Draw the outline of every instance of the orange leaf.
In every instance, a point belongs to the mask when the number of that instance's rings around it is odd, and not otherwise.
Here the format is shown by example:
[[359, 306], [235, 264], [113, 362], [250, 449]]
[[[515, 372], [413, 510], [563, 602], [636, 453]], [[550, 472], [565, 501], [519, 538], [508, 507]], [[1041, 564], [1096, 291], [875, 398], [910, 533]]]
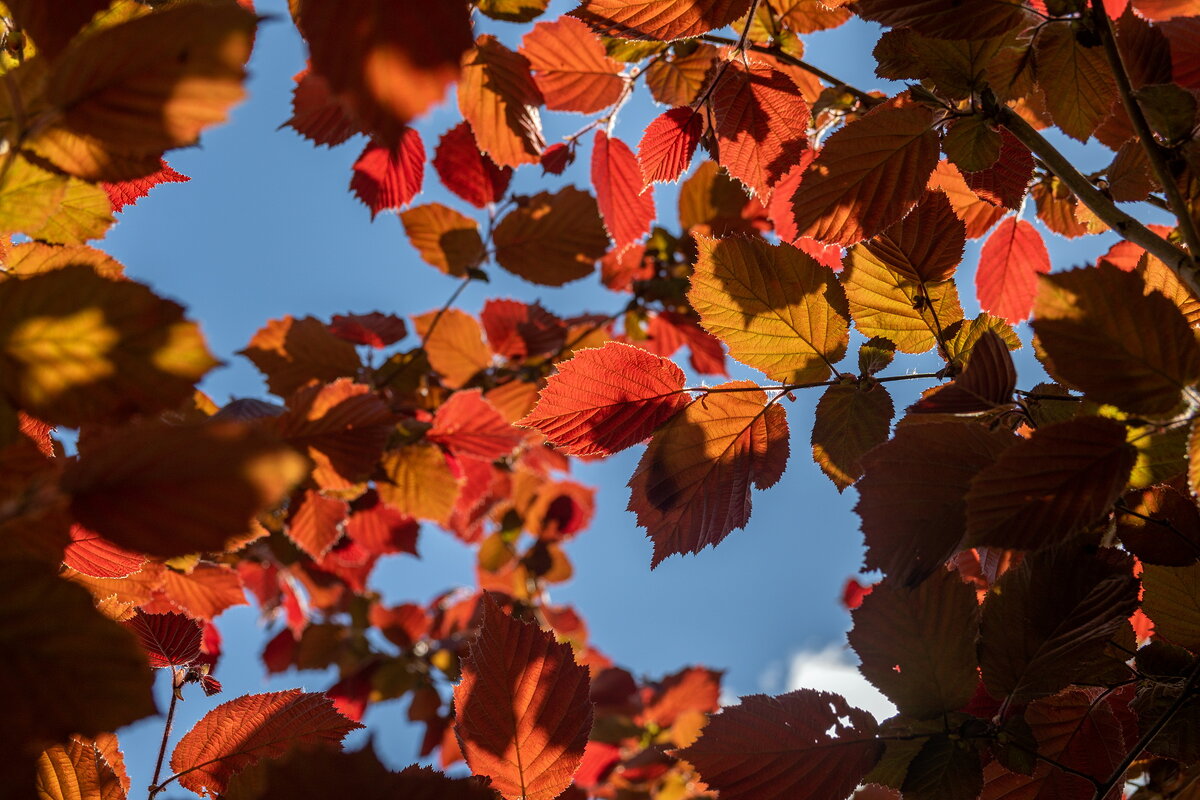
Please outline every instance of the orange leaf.
[[595, 262], [608, 250], [608, 239], [595, 199], [588, 193], [567, 185], [556, 193], [542, 192], [526, 199], [525, 203], [507, 214], [496, 226], [493, 237], [497, 262], [512, 273], [540, 285], [557, 286], [585, 277], [594, 270]]
[[740, 183], [730, 178], [714, 161], [704, 161], [680, 187], [679, 202], [679, 221], [684, 231], [694, 230], [713, 236], [724, 236], [737, 233], [756, 235], [758, 229], [756, 225], [757, 218], [763, 211], [761, 204], [748, 197]]
[[641, 441], [688, 404], [689, 398], [684, 391], [684, 374], [673, 362], [629, 345], [611, 342], [600, 348], [580, 351], [574, 358], [560, 364], [558, 372], [549, 378], [535, 409], [517, 424], [539, 430], [565, 454], [581, 456], [610, 455]]
[[664, 678], [652, 687], [648, 687], [642, 691], [647, 696], [642, 709], [635, 719], [639, 725], [653, 723], [664, 729], [671, 727], [681, 715], [691, 712], [716, 712], [720, 709], [721, 682], [724, 672], [701, 667], [688, 667]]
[[784, 471], [789, 452], [787, 416], [781, 406], [768, 403], [764, 392], [749, 381], [728, 382], [696, 400], [656, 432], [629, 482], [632, 492], [629, 506], [654, 542], [652, 568], [673, 553], [700, 552], [705, 546], [718, 544], [735, 528], [743, 528], [749, 519], [751, 506], [750, 487], [765, 489], [775, 484]]
[[481, 151], [489, 156], [497, 165], [516, 167], [524, 163], [537, 163], [545, 145], [538, 108], [544, 101], [530, 74], [530, 65], [525, 56], [508, 49], [492, 35], [482, 35], [477, 39], [475, 50], [465, 58], [462, 75], [457, 91], [460, 112], [470, 125]]
[[981, 308], [1015, 323], [1026, 319], [1032, 311], [1037, 289], [1037, 275], [1050, 272], [1051, 265], [1049, 255], [1039, 233], [1029, 222], [1009, 216], [996, 228], [984, 244], [976, 274], [976, 292]]
[[237, 572], [227, 565], [201, 561], [188, 574], [169, 569], [164, 570], [161, 594], [171, 605], [180, 609], [193, 618], [200, 620], [212, 620], [226, 609], [234, 606], [247, 605], [242, 584]]
[[504, 196], [512, 176], [512, 166], [500, 167], [480, 149], [469, 123], [463, 121], [443, 134], [439, 141], [432, 164], [447, 189], [477, 208], [482, 208], [491, 203], [497, 202]]
[[441, 377], [444, 384], [451, 388], [459, 388], [466, 384], [479, 372], [491, 366], [493, 358], [490, 350], [484, 342], [480, 325], [472, 316], [458, 309], [448, 308], [441, 312], [432, 311], [413, 318], [418, 333], [424, 340], [424, 347], [431, 366]]
[[6, 4], [13, 18], [15, 29], [25, 32], [32, 38], [40, 54], [52, 58], [57, 57], [70, 43], [75, 34], [98, 12], [108, 7], [110, 0], [66, 0], [50, 5], [40, 0], [9, 0]]
[[389, 482], [378, 481], [376, 487], [381, 500], [412, 517], [444, 523], [450, 516], [459, 492], [459, 482], [446, 461], [446, 457], [436, 445], [423, 441], [386, 452], [380, 465]]
[[1005, 215], [1006, 209], [980, 199], [978, 195], [968, 187], [962, 174], [954, 165], [944, 159], [939, 162], [928, 183], [928, 188], [943, 191], [948, 196], [955, 213], [965, 223], [967, 239], [974, 239], [983, 235]]
[[307, 317], [297, 320], [290, 315], [278, 320], [271, 320], [255, 334], [245, 349], [239, 352], [251, 360], [259, 370], [265, 374], [270, 392], [285, 398], [309, 382], [327, 382], [345, 376], [356, 376], [362, 364], [353, 345], [331, 333], [325, 325], [315, 318]]
[[645, 189], [634, 154], [624, 142], [608, 136], [604, 130], [597, 130], [593, 144], [591, 171], [592, 186], [595, 190], [597, 203], [606, 227], [618, 250], [628, 247], [648, 232], [656, 216], [652, 189]]
[[419, 527], [415, 519], [389, 506], [381, 500], [375, 490], [370, 490], [355, 500], [351, 507], [351, 513], [345, 524], [346, 534], [368, 553], [382, 555], [401, 552], [417, 555], [417, 542]]
[[71, 497], [71, 511], [79, 523], [123, 548], [168, 558], [198, 552], [222, 552], [230, 538], [246, 534], [256, 513], [281, 501], [286, 491], [306, 473], [304, 458], [267, 435], [238, 423], [222, 422], [183, 426], [146, 422], [115, 431], [65, 468], [61, 486]]
[[149, 614], [139, 610], [135, 616], [122, 624], [137, 636], [149, 659], [151, 666], [157, 668], [190, 665], [201, 653], [202, 631], [200, 624], [184, 615], [175, 613], [161, 614]]
[[52, 746], [43, 751], [38, 759], [37, 772], [37, 796], [42, 800], [125, 800], [126, 792], [119, 775], [95, 743], [72, 737], [67, 743]]
[[445, 273], [457, 277], [465, 277], [468, 269], [479, 265], [484, 258], [486, 250], [476, 221], [451, 208], [438, 203], [431, 203], [409, 209], [399, 216], [412, 246], [417, 249], [424, 261]]
[[340, 525], [347, 516], [348, 504], [343, 500], [333, 497], [327, 497], [314, 490], [309, 489], [304, 491], [288, 520], [286, 531], [287, 535], [299, 548], [313, 559], [319, 561], [342, 536]]
[[552, 110], [596, 113], [612, 105], [619, 99], [626, 81], [620, 75], [623, 65], [607, 56], [603, 43], [584, 24], [573, 18], [564, 16], [553, 22], [539, 22], [524, 37], [520, 51], [528, 59], [537, 85], [545, 99], [546, 107]]
[[751, 0], [695, 0], [689, 3], [676, 0], [639, 0], [633, 3], [626, 0], [583, 0], [582, 5], [569, 13], [585, 22], [600, 35], [633, 39], [647, 39], [667, 41], [694, 37], [706, 32], [724, 27], [747, 13]]
[[179, 741], [172, 755], [170, 764], [181, 786], [204, 796], [218, 796], [223, 794], [234, 774], [264, 759], [282, 756], [293, 747], [320, 745], [335, 748], [347, 733], [362, 726], [345, 718], [335, 710], [329, 698], [319, 693], [305, 694], [295, 689], [282, 692], [243, 696], [212, 709]]
[[664, 311], [657, 314], [650, 320], [646, 330], [647, 339], [636, 344], [658, 355], [669, 357], [686, 344], [690, 350], [689, 361], [691, 368], [700, 374], [728, 376], [725, 354], [721, 341], [700, 326], [696, 319], [673, 312]]
[[536, 302], [531, 305], [514, 300], [493, 298], [486, 301], [480, 315], [491, 349], [500, 356], [516, 361], [557, 352], [565, 343], [567, 328], [563, 321]]
[[952, 277], [962, 257], [965, 244], [965, 226], [955, 214], [946, 195], [941, 192], [926, 191], [915, 208], [902, 220], [875, 237], [863, 243], [862, 247], [890, 269], [910, 281], [940, 282]]
[[420, 135], [415, 129], [406, 127], [400, 131], [396, 144], [390, 148], [370, 141], [354, 165], [350, 188], [372, 212], [372, 220], [381, 211], [387, 209], [398, 209], [406, 205], [420, 192], [424, 173], [425, 151]]
[[488, 594], [483, 604], [483, 621], [478, 638], [471, 643], [469, 655], [462, 661], [463, 679], [454, 689], [456, 715], [454, 730], [471, 772], [491, 778], [493, 788], [508, 800], [553, 800], [570, 785], [573, 774], [578, 769], [592, 724], [588, 670], [576, 664], [570, 645], [556, 642], [553, 635], [504, 614]]
[[894, 411], [892, 399], [883, 384], [871, 383], [841, 383], [828, 387], [817, 404], [811, 440], [814, 461], [835, 484], [840, 492], [853, 483], [863, 474], [862, 457], [874, 447], [886, 441]]
[[765, 202], [770, 196], [774, 186], [807, 148], [807, 132], [810, 112], [797, 87], [786, 75], [757, 61], [745, 67], [739, 60], [732, 60], [711, 95], [720, 163], [734, 176]]
[[432, 428], [426, 432], [426, 439], [444, 446], [457, 455], [473, 457], [491, 461], [511, 455], [524, 438], [524, 434], [509, 424], [483, 396], [480, 389], [455, 392], [435, 413]]
[[703, 120], [699, 113], [685, 106], [672, 109], [655, 118], [647, 127], [638, 146], [638, 159], [644, 184], [648, 185], [654, 182], [676, 182], [688, 168], [700, 139], [703, 127]]
[[121, 548], [79, 525], [72, 525], [70, 533], [71, 537], [71, 544], [67, 546], [62, 561], [69, 567], [87, 575], [98, 578], [122, 578], [137, 572], [146, 561], [145, 556]]
[[919, 200], [938, 161], [939, 141], [933, 127], [933, 113], [928, 109], [901, 96], [873, 109], [859, 120], [848, 124], [830, 137], [806, 173], [794, 199], [794, 214], [799, 235], [812, 237], [822, 242], [849, 245], [872, 237], [903, 217]]
[[410, 2], [398, 4], [389, 0], [302, 0], [298, 24], [310, 46], [312, 70], [326, 79], [334, 93], [340, 96], [360, 122], [386, 145], [394, 145], [401, 135], [403, 126], [442, 100], [449, 85], [459, 78], [461, 57], [472, 47], [470, 13], [465, 5], [451, 2], [432, 5]]

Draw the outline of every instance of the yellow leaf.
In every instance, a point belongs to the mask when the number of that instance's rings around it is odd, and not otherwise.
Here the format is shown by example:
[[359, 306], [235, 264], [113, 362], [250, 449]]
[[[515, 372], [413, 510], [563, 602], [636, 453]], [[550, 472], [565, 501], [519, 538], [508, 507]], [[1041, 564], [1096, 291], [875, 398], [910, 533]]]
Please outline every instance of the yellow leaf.
[[13, 275], [22, 276], [31, 275], [80, 264], [89, 266], [103, 278], [116, 279], [123, 277], [124, 268], [121, 264], [106, 253], [85, 245], [68, 245], [56, 246], [38, 242], [27, 242], [11, 248], [5, 261], [6, 271], [0, 274], [0, 280]]
[[413, 319], [418, 334], [422, 337], [430, 366], [441, 376], [444, 384], [452, 388], [460, 388], [468, 382], [480, 371], [490, 366], [492, 362], [492, 353], [484, 342], [482, 329], [474, 317], [458, 309], [450, 308], [440, 312], [428, 312]]
[[387, 452], [381, 460], [381, 466], [389, 481], [377, 483], [378, 493], [384, 502], [413, 517], [435, 521], [444, 521], [449, 517], [458, 494], [459, 484], [439, 447], [429, 443], [421, 442]]

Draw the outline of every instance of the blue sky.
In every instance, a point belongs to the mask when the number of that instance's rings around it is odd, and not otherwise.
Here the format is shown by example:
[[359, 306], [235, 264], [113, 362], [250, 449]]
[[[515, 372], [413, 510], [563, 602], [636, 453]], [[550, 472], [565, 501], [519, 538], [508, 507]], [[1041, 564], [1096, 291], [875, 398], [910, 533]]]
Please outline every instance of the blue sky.
[[[366, 144], [361, 136], [335, 149], [316, 148], [289, 129], [276, 130], [290, 115], [291, 76], [305, 64], [304, 46], [288, 21], [285, 0], [259, 0], [259, 11], [274, 18], [262, 24], [252, 63], [248, 100], [234, 110], [231, 122], [205, 133], [201, 147], [170, 154], [169, 163], [192, 178], [191, 183], [162, 186], [126, 212], [101, 246], [125, 264], [129, 275], [186, 305], [224, 365], [206, 378], [203, 387], [220, 405], [234, 397], [267, 396], [264, 384], [249, 362], [235, 354], [268, 319], [375, 310], [410, 316], [439, 307], [458, 284], [419, 260], [394, 213], [376, 218], [347, 191], [351, 165]], [[586, 620], [593, 644], [635, 673], [657, 676], [693, 663], [727, 670], [727, 695], [784, 691], [797, 652], [826, 652], [841, 647], [851, 618], [837, 605], [842, 584], [862, 563], [853, 488], [840, 495], [810, 461], [809, 439], [817, 393], [809, 392], [787, 407], [792, 432], [790, 468], [778, 486], [755, 495], [751, 524], [698, 556], [672, 557], [650, 572], [650, 543], [624, 508], [639, 447], [598, 464], [579, 465], [574, 477], [599, 489], [596, 522], [567, 548], [576, 568], [575, 580], [553, 591], [554, 601], [572, 603]], [[293, 673], [267, 681], [258, 655], [267, 638], [252, 609], [238, 608], [219, 618], [227, 651], [217, 673], [227, 693], [209, 700], [192, 691], [181, 707], [175, 739], [215, 703], [244, 694], [298, 686], [321, 691], [334, 681], [326, 673]], [[395, 556], [381, 562], [372, 582], [389, 600], [425, 602], [444, 589], [473, 582], [473, 552], [428, 524], [420, 536], [421, 560]], [[557, 313], [611, 312], [625, 306], [625, 297], [605, 291], [596, 276], [557, 290], [534, 286], [492, 267], [490, 284], [473, 283], [458, 304], [474, 313], [489, 296], [536, 300]], [[877, 26], [853, 22], [837, 30], [805, 37], [806, 59], [865, 89], [890, 88], [872, 75]], [[382, 758], [396, 766], [413, 762], [421, 732], [404, 722], [405, 701], [377, 706], [365, 718]], [[148, 784], [162, 728], [162, 718], [143, 721], [121, 733], [135, 786]], [[1110, 234], [1072, 243], [1047, 235], [1055, 270], [1082, 264], [1111, 245]], [[585, 137], [579, 160], [562, 178], [543, 183], [538, 167], [523, 167], [513, 185], [520, 192], [572, 183], [586, 187], [590, 137]], [[622, 112], [613, 133], [635, 148], [646, 123], [660, 111], [642, 90]], [[459, 120], [452, 98], [417, 124], [430, 155], [439, 135]], [[966, 315], [978, 313], [971, 281], [980, 243], [969, 243], [958, 281]], [[570, 133], [587, 121], [578, 114], [544, 113], [547, 142]], [[437, 201], [483, 218], [441, 189], [430, 166], [417, 203]], [[658, 187], [656, 198], [663, 227], [677, 228], [674, 187]], [[1027, 346], [1017, 358], [1021, 387], [1028, 388], [1043, 378]], [[514, 46], [525, 27], [487, 21], [481, 26]], [[928, 371], [935, 359], [901, 357], [888, 373]], [[899, 410], [927, 383], [890, 384]], [[1094, 145], [1081, 165], [1086, 171], [1102, 167], [1112, 155]], [[544, 19], [553, 19], [572, 5], [555, 0]], [[158, 687], [164, 710], [169, 695], [163, 674]], [[732, 377], [762, 377], [740, 368]]]

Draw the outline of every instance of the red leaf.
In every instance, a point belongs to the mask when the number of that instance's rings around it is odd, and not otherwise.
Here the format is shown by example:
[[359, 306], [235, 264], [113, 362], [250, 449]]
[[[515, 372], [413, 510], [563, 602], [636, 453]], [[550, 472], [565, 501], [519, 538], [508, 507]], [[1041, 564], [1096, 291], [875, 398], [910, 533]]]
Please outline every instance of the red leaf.
[[875, 584], [863, 585], [854, 578], [849, 578], [844, 585], [841, 600], [843, 606], [848, 610], [853, 610], [860, 607], [865, 597], [871, 594], [875, 587]]
[[190, 665], [201, 654], [202, 628], [198, 622], [180, 613], [149, 614], [139, 610], [135, 616], [122, 624], [134, 633], [147, 653], [151, 666], [156, 668]]
[[437, 411], [434, 417], [433, 426], [426, 434], [426, 439], [447, 447], [456, 455], [479, 458], [489, 462], [512, 454], [513, 450], [519, 446], [524, 437], [521, 431], [509, 424], [483, 396], [480, 389], [455, 392]]
[[782, 406], [767, 403], [766, 394], [749, 381], [727, 383], [694, 401], [657, 431], [629, 483], [632, 491], [629, 506], [654, 542], [652, 569], [671, 553], [697, 553], [708, 545], [717, 545], [732, 529], [745, 527], [751, 511], [751, 484], [763, 490], [775, 484], [784, 471], [789, 452], [787, 418]]
[[963, 178], [974, 193], [988, 202], [1015, 210], [1019, 207], [1026, 194], [1033, 177], [1034, 163], [1031, 152], [1006, 129], [1001, 128], [1001, 152], [996, 162], [989, 168], [975, 172], [962, 171]]
[[[783, 242], [795, 243], [799, 236], [793, 212], [793, 201], [805, 172], [819, 151], [811, 147], [804, 150], [795, 164], [791, 166], [774, 187], [767, 209], [769, 217], [777, 234]], [[840, 247], [838, 247], [839, 256], [837, 270], [841, 268]]]
[[292, 78], [297, 84], [293, 90], [292, 105], [293, 115], [284, 123], [318, 145], [333, 146], [342, 143], [359, 131], [357, 126], [348, 116], [348, 110], [333, 94], [326, 79], [306, 68]]
[[528, 59], [536, 83], [542, 94], [548, 109], [586, 113], [598, 112], [615, 103], [622, 94], [626, 79], [619, 75], [624, 65], [608, 57], [603, 42], [590, 31], [586, 25], [571, 17], [564, 16], [552, 22], [539, 22], [523, 38], [521, 53]]
[[177, 779], [180, 785], [203, 796], [218, 796], [226, 790], [230, 778], [236, 773], [264, 759], [282, 756], [294, 746], [309, 745], [337, 746], [347, 733], [363, 726], [349, 720], [337, 712], [328, 696], [294, 689], [282, 692], [243, 696], [212, 709], [178, 742], [171, 759], [171, 769], [176, 773], [184, 773]]
[[407, 335], [407, 328], [403, 319], [395, 316], [378, 312], [366, 314], [334, 315], [329, 326], [330, 332], [343, 339], [361, 345], [368, 345], [376, 349], [381, 349], [402, 339]]
[[353, 167], [354, 174], [349, 187], [371, 210], [373, 219], [380, 211], [387, 209], [398, 209], [408, 204], [421, 189], [424, 173], [425, 150], [419, 134], [414, 128], [405, 128], [399, 135], [396, 145], [390, 149], [373, 141], [369, 143]]
[[638, 156], [643, 182], [648, 185], [654, 182], [675, 182], [688, 169], [703, 130], [702, 118], [698, 112], [685, 106], [671, 109], [654, 119], [646, 129], [638, 147]]
[[741, 705], [727, 707], [711, 718], [698, 741], [676, 754], [695, 766], [702, 780], [725, 800], [823, 800], [848, 796], [883, 754], [883, 742], [875, 738], [876, 723], [869, 713], [848, 705], [838, 694], [801, 690], [775, 697], [756, 695], [741, 698]]
[[680, 411], [690, 400], [683, 391], [685, 375], [674, 363], [641, 349], [610, 341], [601, 348], [584, 350], [571, 359], [560, 364], [558, 373], [550, 377], [534, 410], [516, 424], [539, 430], [565, 454], [581, 456], [610, 455], [643, 440], [657, 427]]
[[694, 0], [688, 3], [675, 0], [644, 0], [632, 3], [627, 0], [584, 0], [581, 6], [569, 13], [573, 16], [581, 19], [601, 35], [634, 39], [650, 39], [667, 41], [694, 37], [702, 33], [724, 27], [747, 13], [751, 0]]
[[575, 150], [560, 142], [548, 146], [542, 153], [539, 159], [543, 170], [543, 174], [559, 175], [575, 160]]
[[1009, 216], [988, 237], [982, 249], [976, 277], [977, 299], [984, 310], [1015, 323], [1028, 318], [1032, 310], [1037, 291], [1037, 275], [1048, 273], [1051, 267], [1049, 255], [1040, 235], [1031, 223]]
[[649, 322], [646, 332], [648, 339], [637, 343], [651, 352], [668, 358], [683, 345], [688, 345], [690, 352], [689, 362], [693, 370], [702, 374], [728, 376], [725, 354], [720, 340], [705, 330], [695, 321], [675, 312], [663, 311], [654, 316]]
[[419, 525], [415, 519], [384, 503], [372, 488], [352, 503], [351, 513], [345, 525], [347, 535], [369, 553], [376, 555], [385, 555], [395, 553], [408, 553], [416, 556]]
[[475, 207], [482, 208], [501, 199], [507, 190], [513, 171], [511, 167], [500, 167], [481, 151], [469, 124], [464, 121], [447, 131], [440, 139], [432, 163], [443, 185], [450, 191]]
[[71, 542], [66, 548], [62, 561], [68, 566], [84, 574], [99, 578], [122, 578], [137, 572], [146, 561], [145, 556], [119, 547], [80, 525], [72, 525], [70, 530]]
[[144, 177], [118, 183], [100, 183], [101, 187], [106, 191], [114, 211], [121, 211], [125, 206], [135, 204], [137, 200], [148, 195], [152, 188], [163, 183], [169, 183], [188, 182], [191, 178], [178, 172], [160, 159], [161, 167], [158, 171]]
[[532, 305], [509, 299], [488, 299], [479, 315], [492, 351], [501, 356], [515, 361], [556, 352], [565, 342], [567, 327], [563, 321], [536, 302]]
[[771, 195], [773, 187], [807, 148], [807, 130], [810, 112], [797, 87], [786, 75], [759, 62], [752, 62], [748, 67], [736, 60], [730, 62], [711, 96], [719, 148], [719, 162], [734, 176], [765, 202]]
[[569, 644], [556, 642], [552, 634], [517, 621], [501, 611], [489, 594], [484, 603], [483, 626], [462, 663], [463, 679], [454, 689], [456, 713], [455, 732], [471, 772], [491, 778], [493, 788], [508, 800], [552, 800], [566, 789], [580, 764], [592, 724], [588, 670], [576, 664]]
[[635, 242], [648, 232], [656, 216], [652, 190], [644, 191], [636, 158], [631, 150], [619, 139], [611, 138], [602, 130], [598, 130], [594, 138], [591, 169], [591, 180], [596, 193], [596, 200], [606, 227], [618, 251]]

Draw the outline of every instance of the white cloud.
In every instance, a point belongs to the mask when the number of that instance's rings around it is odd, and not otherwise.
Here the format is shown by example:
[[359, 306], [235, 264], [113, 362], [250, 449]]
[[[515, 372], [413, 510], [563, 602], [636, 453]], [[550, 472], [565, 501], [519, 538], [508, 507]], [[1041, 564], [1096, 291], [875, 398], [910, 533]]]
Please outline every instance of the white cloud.
[[784, 688], [785, 692], [804, 688], [837, 693], [845, 697], [850, 705], [869, 711], [880, 721], [896, 714], [896, 707], [860, 674], [847, 649], [837, 645], [831, 645], [820, 651], [801, 651], [793, 655], [788, 666]]

